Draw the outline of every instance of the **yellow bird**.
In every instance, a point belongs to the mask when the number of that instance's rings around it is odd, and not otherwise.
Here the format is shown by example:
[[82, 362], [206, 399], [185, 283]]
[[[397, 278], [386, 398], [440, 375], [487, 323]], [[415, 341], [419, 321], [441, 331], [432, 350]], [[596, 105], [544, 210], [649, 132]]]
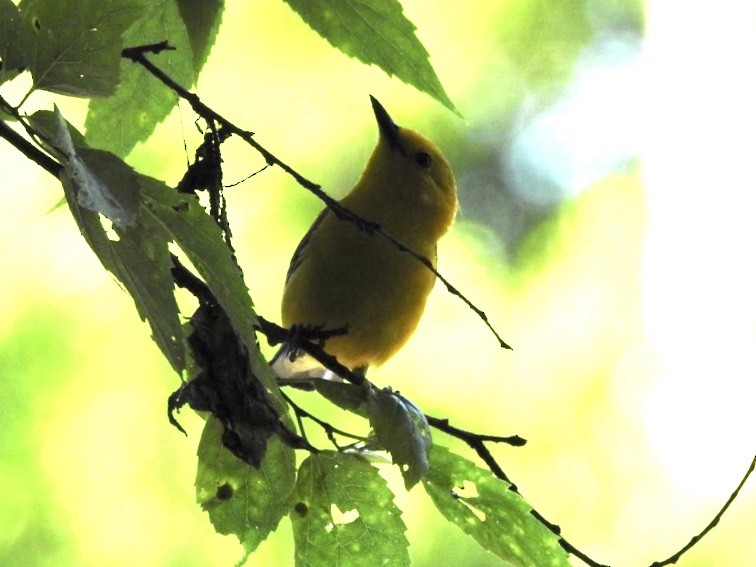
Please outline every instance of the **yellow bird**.
[[[282, 303], [282, 321], [284, 326], [320, 327], [327, 330], [346, 327], [347, 333], [325, 341], [324, 350], [350, 369], [364, 374], [368, 366], [380, 365], [397, 352], [415, 331], [436, 277], [417, 260], [399, 250], [383, 236], [361, 232], [352, 222], [340, 220], [327, 207], [318, 216], [295, 250], [288, 270]], [[372, 105], [379, 128], [378, 143], [359, 181], [339, 203], [367, 220], [376, 222], [386, 231], [436, 265], [437, 242], [447, 231], [455, 218], [458, 202], [454, 175], [446, 159], [435, 145], [417, 132], [397, 126], [382, 105], [371, 96]], [[323, 368], [308, 356], [283, 345], [272, 362], [274, 371], [281, 377], [310, 377], [323, 375]]]

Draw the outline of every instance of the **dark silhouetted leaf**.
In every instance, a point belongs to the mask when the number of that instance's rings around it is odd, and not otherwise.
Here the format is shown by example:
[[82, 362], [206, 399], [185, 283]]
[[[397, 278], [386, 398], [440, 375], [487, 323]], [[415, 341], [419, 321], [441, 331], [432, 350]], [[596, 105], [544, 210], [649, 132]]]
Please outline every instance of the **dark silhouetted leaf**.
[[391, 454], [393, 462], [400, 466], [407, 490], [415, 485], [428, 471], [428, 452], [432, 444], [431, 435], [427, 421], [423, 413], [407, 399], [387, 389], [381, 390], [370, 388], [367, 401], [369, 420], [379, 443]]
[[278, 414], [272, 408], [262, 385], [255, 375], [250, 371], [249, 354], [230, 322], [228, 317], [208, 287], [182, 265], [171, 270], [176, 284], [190, 291], [200, 301], [200, 306], [191, 317], [190, 326], [192, 330], [187, 339], [198, 372], [188, 383], [184, 383], [168, 398], [169, 421], [180, 430], [186, 433], [173, 414], [187, 403], [193, 410], [210, 412], [223, 424], [222, 444], [238, 458], [247, 463], [259, 468], [266, 452], [268, 439], [275, 433], [281, 433], [287, 441], [295, 439], [280, 424]]

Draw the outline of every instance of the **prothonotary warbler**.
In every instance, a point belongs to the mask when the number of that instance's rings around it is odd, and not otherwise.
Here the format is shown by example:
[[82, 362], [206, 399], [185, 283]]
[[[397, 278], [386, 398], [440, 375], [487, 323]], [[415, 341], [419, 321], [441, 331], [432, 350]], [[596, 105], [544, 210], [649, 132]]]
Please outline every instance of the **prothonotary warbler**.
[[[414, 258], [398, 250], [391, 242], [377, 234], [366, 234], [349, 221], [339, 220], [327, 207], [318, 216], [295, 250], [288, 270], [282, 303], [282, 322], [287, 328], [294, 325], [331, 330], [346, 327], [346, 334], [326, 339], [324, 350], [348, 368], [364, 374], [368, 366], [382, 364], [399, 350], [415, 331], [435, 281], [435, 275]], [[372, 107], [379, 127], [379, 140], [359, 181], [339, 203], [367, 220], [376, 222], [386, 231], [436, 265], [437, 242], [447, 232], [455, 217], [458, 203], [456, 185], [452, 170], [437, 146], [415, 131], [397, 126], [382, 105], [371, 96]], [[323, 369], [309, 356], [292, 351], [292, 347], [284, 344], [272, 362], [274, 371], [283, 378], [323, 376]]]

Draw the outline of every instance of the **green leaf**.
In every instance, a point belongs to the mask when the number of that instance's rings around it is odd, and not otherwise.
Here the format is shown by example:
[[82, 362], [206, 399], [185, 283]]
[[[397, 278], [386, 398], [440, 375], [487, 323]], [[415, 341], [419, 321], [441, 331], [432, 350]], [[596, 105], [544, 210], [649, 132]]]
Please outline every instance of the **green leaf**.
[[313, 383], [317, 392], [332, 403], [341, 408], [366, 418], [368, 416], [367, 411], [367, 398], [370, 390], [367, 381], [361, 385], [356, 385], [349, 383], [325, 379], [313, 379]]
[[418, 482], [427, 472], [429, 467], [428, 454], [432, 444], [429, 426], [423, 413], [407, 399], [387, 389], [381, 390], [371, 387], [367, 399], [369, 421], [380, 444], [391, 454], [393, 462], [399, 466], [408, 490]]
[[[185, 357], [181, 326], [178, 315], [178, 309], [173, 292], [167, 234], [142, 211], [136, 215], [132, 226], [122, 229], [115, 226], [115, 236], [111, 238], [103, 226], [99, 214], [80, 205], [80, 185], [74, 179], [71, 167], [63, 159], [65, 167], [61, 175], [65, 196], [73, 216], [82, 234], [105, 267], [126, 287], [135, 302], [140, 318], [149, 322], [154, 340], [175, 370], [180, 373], [185, 365]], [[118, 157], [75, 145], [83, 140], [82, 136], [65, 122], [57, 112], [40, 111], [29, 118], [31, 125], [49, 141], [61, 145], [51, 149], [61, 156], [73, 150], [86, 153], [86, 168], [104, 157], [105, 167], [115, 169], [132, 181], [141, 179], [135, 171], [127, 172], [128, 166], [121, 162], [116, 168], [112, 167]], [[119, 178], [115, 177], [101, 182], [107, 189], [107, 184]], [[54, 127], [58, 129], [58, 134], [53, 132]]]
[[401, 512], [393, 502], [393, 495], [376, 468], [356, 456], [330, 452], [309, 456], [300, 466], [290, 515], [295, 541], [295, 567], [336, 567], [409, 566], [408, 543], [405, 535], [406, 527], [401, 518]]
[[559, 544], [558, 538], [531, 514], [532, 508], [518, 493], [510, 489], [511, 485], [443, 447], [435, 446], [430, 453], [430, 470], [423, 480], [424, 487], [438, 509], [449, 521], [455, 524], [487, 550], [504, 560], [508, 566], [517, 567], [569, 567], [568, 555]]
[[57, 121], [52, 141], [58, 150], [68, 179], [74, 186], [78, 204], [92, 211], [102, 213], [119, 228], [134, 226], [139, 208], [139, 193], [140, 187], [138, 174], [120, 158], [104, 151], [75, 146], [65, 120], [55, 106], [54, 115]]
[[205, 62], [216, 37], [221, 20], [224, 4], [223, 0], [178, 0], [179, 11], [186, 27], [193, 54], [193, 61], [195, 73], [199, 74]]
[[[53, 144], [55, 139], [66, 133], [60, 134], [61, 130], [59, 112], [42, 110], [36, 112], [29, 118], [29, 122], [37, 136], [43, 140], [50, 143], [52, 152], [60, 157], [61, 150]], [[86, 142], [83, 135], [66, 120], [67, 131], [75, 148], [89, 148]]]
[[31, 52], [34, 44], [33, 31], [30, 24], [22, 15], [15, 4], [10, 0], [0, 0], [0, 61], [2, 65], [0, 69], [0, 84], [15, 77], [19, 72], [28, 66]]
[[131, 0], [111, 0], [107, 2], [100, 0], [24, 0], [19, 7], [26, 21], [30, 24], [35, 36], [34, 48], [29, 65], [32, 75], [34, 88], [68, 95], [85, 97], [106, 96], [114, 93], [119, 80], [120, 54], [123, 46], [121, 37], [126, 28], [142, 14], [141, 5]]
[[215, 295], [228, 316], [235, 330], [249, 351], [251, 371], [263, 384], [274, 408], [285, 420], [289, 419], [285, 404], [270, 368], [261, 353], [257, 344], [255, 332], [257, 317], [241, 272], [222, 236], [220, 228], [207, 214], [194, 195], [179, 194], [155, 179], [144, 177], [142, 196], [145, 215], [150, 215], [181, 248]]
[[401, 80], [428, 94], [459, 115], [458, 111], [444, 90], [429, 61], [429, 54], [415, 35], [416, 27], [404, 16], [402, 6], [398, 0], [373, 0], [369, 2], [362, 0], [285, 0], [313, 30], [342, 52], [367, 64], [375, 64], [391, 76], [395, 75]]
[[222, 425], [211, 415], [206, 422], [198, 448], [198, 467], [195, 485], [197, 501], [208, 514], [211, 522], [219, 534], [236, 534], [247, 554], [253, 552], [277, 526], [283, 516], [289, 511], [291, 494], [295, 483], [295, 453], [292, 448], [284, 444], [277, 435], [269, 439], [266, 452], [259, 469], [251, 466], [236, 457], [221, 444]]
[[[115, 94], [105, 99], [91, 100], [85, 124], [87, 140], [91, 145], [108, 150], [122, 157], [128, 154], [138, 142], [146, 140], [159, 122], [163, 120], [177, 103], [177, 96], [143, 68], [133, 62], [121, 60], [121, 82]], [[181, 18], [175, 0], [152, 0], [146, 4], [147, 8], [144, 14], [124, 35], [123, 43], [126, 48], [167, 40], [176, 51], [165, 51], [152, 57], [154, 63], [179, 83], [188, 88], [196, 78], [193, 61], [193, 54], [185, 25]]]

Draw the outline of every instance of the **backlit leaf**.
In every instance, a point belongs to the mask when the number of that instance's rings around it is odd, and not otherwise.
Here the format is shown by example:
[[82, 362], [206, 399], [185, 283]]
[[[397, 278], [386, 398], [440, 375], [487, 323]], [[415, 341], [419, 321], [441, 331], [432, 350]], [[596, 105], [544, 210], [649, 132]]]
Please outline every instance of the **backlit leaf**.
[[[177, 95], [160, 82], [139, 65], [127, 60], [121, 60], [121, 81], [115, 94], [105, 99], [94, 99], [90, 102], [88, 115], [85, 123], [87, 140], [93, 146], [110, 151], [122, 157], [128, 154], [138, 142], [146, 140], [159, 122], [165, 118], [177, 103]], [[150, 0], [143, 15], [124, 35], [124, 47], [132, 47], [160, 42], [166, 40], [176, 49], [149, 56], [160, 68], [185, 87], [190, 87], [196, 77], [193, 60], [193, 53], [185, 25], [181, 17], [175, 0]]]
[[294, 534], [296, 567], [355, 567], [392, 566], [401, 567], [410, 565], [405, 533], [406, 529], [399, 510], [393, 502], [393, 495], [375, 467], [356, 456], [329, 452], [323, 452], [307, 458], [300, 466], [290, 514]]
[[532, 508], [508, 483], [443, 447], [434, 446], [430, 453], [430, 470], [422, 480], [425, 489], [440, 512], [451, 522], [455, 524], [487, 550], [504, 560], [508, 567], [569, 567], [568, 555], [559, 544], [558, 538], [531, 514]]
[[415, 34], [416, 26], [406, 18], [399, 0], [285, 0], [311, 28], [342, 52], [367, 64], [377, 65], [391, 76], [395, 75], [401, 80], [430, 95], [455, 113], [460, 114], [447, 95], [429, 61], [429, 54]]
[[19, 6], [25, 20], [30, 24], [34, 36], [33, 49], [30, 56], [29, 67], [32, 74], [34, 88], [68, 95], [87, 97], [104, 96], [114, 93], [119, 80], [120, 68], [120, 53], [123, 47], [122, 34], [142, 13], [141, 4], [130, 0], [25, 0]]
[[216, 37], [224, 7], [224, 0], [178, 0], [177, 2], [181, 17], [186, 27], [193, 54], [194, 71], [199, 73], [205, 62]]
[[180, 194], [168, 188], [162, 182], [143, 176], [142, 200], [145, 214], [151, 216], [180, 247], [212, 291], [227, 314], [234, 328], [250, 354], [250, 370], [264, 386], [273, 406], [280, 415], [287, 419], [286, 407], [270, 368], [260, 352], [255, 333], [257, 318], [243, 276], [223, 238], [221, 230], [201, 206], [194, 195]]
[[277, 435], [268, 440], [266, 452], [259, 469], [249, 465], [232, 454], [221, 443], [222, 426], [216, 418], [210, 417], [206, 422], [198, 449], [198, 467], [196, 481], [196, 491], [197, 501], [208, 514], [213, 525], [218, 533], [237, 535], [247, 555], [252, 552], [277, 526], [281, 519], [290, 509], [289, 499], [294, 488], [295, 478], [295, 461], [294, 450], [283, 443]]

